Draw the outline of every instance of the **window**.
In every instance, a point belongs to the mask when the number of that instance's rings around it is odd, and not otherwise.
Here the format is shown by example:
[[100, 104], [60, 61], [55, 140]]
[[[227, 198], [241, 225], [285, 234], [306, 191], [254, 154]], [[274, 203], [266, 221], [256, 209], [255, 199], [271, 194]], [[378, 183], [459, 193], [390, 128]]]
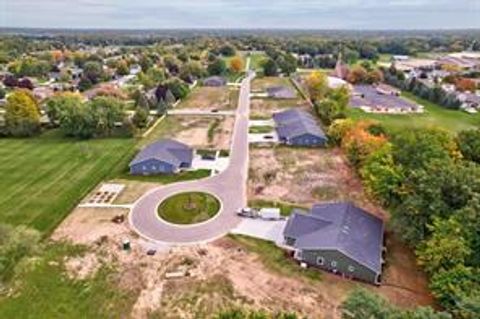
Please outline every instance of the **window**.
[[332, 261], [331, 264], [331, 266], [335, 268], [336, 266], [337, 268], [337, 262], [336, 261]]
[[318, 257], [317, 258], [317, 265], [324, 265], [324, 258], [320, 256]]
[[355, 267], [351, 265], [348, 266], [348, 271], [350, 272], [354, 272], [355, 271]]
[[142, 170], [146, 170], [147, 168], [144, 164], [142, 167]]
[[156, 170], [156, 166], [154, 165], [152, 165], [152, 170]]

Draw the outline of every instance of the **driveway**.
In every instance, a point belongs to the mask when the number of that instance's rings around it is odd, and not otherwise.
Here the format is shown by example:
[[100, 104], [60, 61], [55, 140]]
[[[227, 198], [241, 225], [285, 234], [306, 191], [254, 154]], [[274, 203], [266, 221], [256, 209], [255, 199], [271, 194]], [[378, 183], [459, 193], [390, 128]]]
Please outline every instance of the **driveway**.
[[[178, 244], [184, 244], [209, 241], [224, 236], [242, 220], [234, 214], [236, 210], [246, 206], [247, 200], [246, 184], [248, 175], [248, 160], [249, 156], [248, 137], [248, 126], [250, 102], [249, 96], [250, 88], [250, 83], [255, 75], [252, 71], [242, 82], [232, 140], [229, 165], [224, 171], [217, 175], [204, 179], [173, 184], [159, 187], [142, 196], [134, 205], [129, 216], [129, 221], [132, 227], [142, 236], [148, 239], [163, 242]], [[199, 225], [179, 226], [170, 224], [163, 221], [157, 217], [157, 206], [166, 198], [176, 193], [189, 191], [206, 192], [216, 195], [222, 201], [222, 207], [219, 213], [212, 219]]]
[[282, 245], [283, 241], [283, 231], [285, 227], [287, 222], [286, 220], [276, 221], [271, 221], [259, 219], [243, 218], [241, 222], [233, 229], [232, 228], [231, 233], [236, 234], [244, 235], [256, 238], [273, 242], [278, 245]]

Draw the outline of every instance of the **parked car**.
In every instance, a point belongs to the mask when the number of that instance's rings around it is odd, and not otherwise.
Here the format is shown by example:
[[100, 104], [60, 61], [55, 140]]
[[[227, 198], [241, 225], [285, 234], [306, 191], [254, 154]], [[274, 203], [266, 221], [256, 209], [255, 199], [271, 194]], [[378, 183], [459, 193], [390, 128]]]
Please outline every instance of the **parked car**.
[[257, 218], [258, 216], [258, 211], [254, 209], [247, 207], [239, 209], [237, 212], [236, 212], [238, 216], [250, 218]]
[[261, 219], [268, 220], [282, 220], [285, 218], [281, 216], [281, 212], [279, 208], [261, 208], [258, 214]]
[[271, 135], [266, 135], [265, 134], [264, 139], [272, 139], [275, 138]]

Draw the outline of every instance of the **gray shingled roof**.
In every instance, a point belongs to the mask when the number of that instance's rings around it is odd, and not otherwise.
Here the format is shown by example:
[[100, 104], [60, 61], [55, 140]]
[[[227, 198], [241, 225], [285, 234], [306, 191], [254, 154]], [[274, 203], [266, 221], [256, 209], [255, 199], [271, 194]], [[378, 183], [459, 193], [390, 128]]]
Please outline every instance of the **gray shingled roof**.
[[374, 108], [377, 107], [383, 107], [391, 109], [405, 109], [409, 110], [418, 108], [418, 105], [403, 98], [398, 96], [392, 95], [387, 95], [381, 94], [377, 91], [375, 87], [370, 85], [354, 85], [354, 93], [351, 97], [350, 101], [350, 105], [354, 107], [361, 107], [366, 106]]
[[191, 163], [193, 156], [193, 150], [187, 145], [171, 139], [163, 139], [149, 145], [140, 151], [132, 161], [131, 161], [129, 167], [143, 162], [147, 160], [154, 159], [168, 163], [174, 166], [179, 167], [183, 163]]
[[306, 134], [311, 134], [322, 138], [326, 137], [324, 133], [310, 114], [304, 111], [296, 109], [290, 109], [285, 111], [273, 114], [273, 118], [276, 124], [277, 133], [281, 139], [289, 139]]
[[226, 79], [220, 76], [212, 76], [203, 80], [203, 84], [207, 86], [222, 86], [226, 84], [227, 83]]
[[286, 227], [284, 231], [284, 236], [296, 239], [294, 246], [298, 249], [330, 249], [337, 250], [368, 268], [378, 273], [381, 271], [381, 258], [383, 243], [383, 239], [384, 225], [382, 220], [357, 207], [350, 203], [331, 203], [327, 204], [318, 204], [313, 206], [309, 214], [296, 210], [289, 219]]

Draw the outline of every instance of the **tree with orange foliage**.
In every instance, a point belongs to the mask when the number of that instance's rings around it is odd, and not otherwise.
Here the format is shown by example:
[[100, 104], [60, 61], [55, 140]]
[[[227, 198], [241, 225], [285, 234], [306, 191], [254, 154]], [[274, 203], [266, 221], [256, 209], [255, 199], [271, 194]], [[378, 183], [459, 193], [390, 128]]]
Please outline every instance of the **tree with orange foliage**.
[[60, 50], [55, 50], [51, 51], [51, 53], [52, 57], [56, 64], [57, 63], [58, 63], [63, 60], [64, 56], [63, 58], [63, 52]]
[[241, 72], [242, 71], [244, 67], [243, 60], [238, 56], [234, 57], [230, 60], [230, 68], [232, 72], [237, 73]]
[[358, 66], [353, 67], [350, 71], [347, 78], [348, 82], [353, 83], [351, 84], [363, 83], [367, 82], [368, 73], [366, 69], [360, 65], [356, 65]]
[[387, 141], [386, 137], [382, 134], [373, 134], [369, 129], [378, 124], [372, 121], [359, 121], [348, 130], [343, 137], [341, 147], [345, 152], [350, 162], [356, 167], [360, 167], [368, 156], [382, 147]]
[[463, 92], [467, 91], [471, 92], [475, 92], [477, 88], [475, 81], [472, 80], [467, 78], [460, 78], [456, 81], [455, 85], [457, 90]]

